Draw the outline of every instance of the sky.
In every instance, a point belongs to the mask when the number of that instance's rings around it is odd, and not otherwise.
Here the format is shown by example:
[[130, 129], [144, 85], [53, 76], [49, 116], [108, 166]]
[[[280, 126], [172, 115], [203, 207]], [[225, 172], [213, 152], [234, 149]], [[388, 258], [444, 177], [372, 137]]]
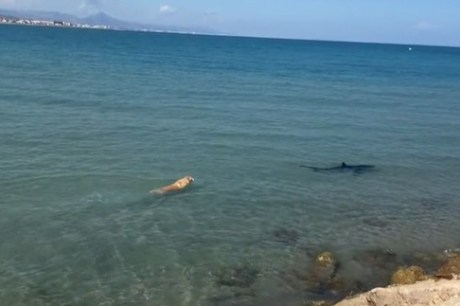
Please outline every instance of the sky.
[[195, 28], [204, 28], [218, 33], [249, 36], [351, 41], [460, 46], [460, 0], [249, 0], [120, 0], [0, 0], [0, 8], [22, 10], [56, 11], [80, 16], [84, 16], [102, 11], [119, 19], [149, 24], [168, 25]]

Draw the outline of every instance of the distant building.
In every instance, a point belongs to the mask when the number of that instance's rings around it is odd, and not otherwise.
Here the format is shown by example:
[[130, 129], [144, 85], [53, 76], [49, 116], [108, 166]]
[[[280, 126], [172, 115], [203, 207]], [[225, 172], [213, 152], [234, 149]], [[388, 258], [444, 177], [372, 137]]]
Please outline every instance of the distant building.
[[72, 24], [70, 22], [60, 21], [53, 21], [53, 25], [56, 26], [63, 26], [70, 27]]
[[72, 24], [71, 22], [58, 20], [51, 20], [29, 19], [20, 18], [5, 16], [0, 16], [0, 24], [15, 24], [26, 25], [39, 26], [62, 27], [73, 27], [93, 29], [111, 29], [111, 27], [106, 25], [99, 25], [77, 24]]

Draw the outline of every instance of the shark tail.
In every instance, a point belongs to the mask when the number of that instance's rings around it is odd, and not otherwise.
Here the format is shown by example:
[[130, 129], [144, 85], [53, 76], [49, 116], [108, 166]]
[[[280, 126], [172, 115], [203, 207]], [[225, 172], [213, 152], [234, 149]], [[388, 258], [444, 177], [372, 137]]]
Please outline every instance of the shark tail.
[[316, 171], [320, 170], [316, 167], [315, 167], [304, 165], [299, 165], [299, 167], [304, 168], [306, 168]]

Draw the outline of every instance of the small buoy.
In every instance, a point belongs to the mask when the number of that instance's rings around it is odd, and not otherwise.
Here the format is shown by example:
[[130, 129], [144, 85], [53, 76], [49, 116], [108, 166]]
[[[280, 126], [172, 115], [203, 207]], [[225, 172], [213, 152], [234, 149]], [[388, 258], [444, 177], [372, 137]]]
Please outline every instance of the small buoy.
[[412, 48], [410, 47], [407, 49], [410, 51], [412, 51]]

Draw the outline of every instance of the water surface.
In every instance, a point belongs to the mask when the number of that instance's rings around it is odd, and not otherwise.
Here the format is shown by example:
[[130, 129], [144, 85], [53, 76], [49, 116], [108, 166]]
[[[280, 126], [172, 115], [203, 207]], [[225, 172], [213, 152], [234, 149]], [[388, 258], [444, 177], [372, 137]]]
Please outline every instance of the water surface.
[[[4, 305], [227, 305], [296, 305], [308, 295], [285, 280], [286, 271], [308, 268], [308, 250], [332, 249], [346, 263], [350, 253], [371, 248], [389, 248], [404, 253], [420, 249], [437, 250], [459, 246], [460, 116], [460, 49], [436, 47], [387, 45], [280, 40], [5, 26], [0, 27], [0, 297]], [[247, 262], [259, 271], [256, 282], [245, 291], [216, 285], [216, 270]], [[169, 183], [185, 175], [194, 175], [195, 185], [184, 193], [160, 198], [148, 195], [149, 189]], [[376, 164], [375, 171], [358, 175], [350, 173], [318, 173], [299, 167], [300, 163], [324, 168], [342, 163]], [[298, 232], [298, 240], [285, 244], [272, 235], [280, 229]]]

